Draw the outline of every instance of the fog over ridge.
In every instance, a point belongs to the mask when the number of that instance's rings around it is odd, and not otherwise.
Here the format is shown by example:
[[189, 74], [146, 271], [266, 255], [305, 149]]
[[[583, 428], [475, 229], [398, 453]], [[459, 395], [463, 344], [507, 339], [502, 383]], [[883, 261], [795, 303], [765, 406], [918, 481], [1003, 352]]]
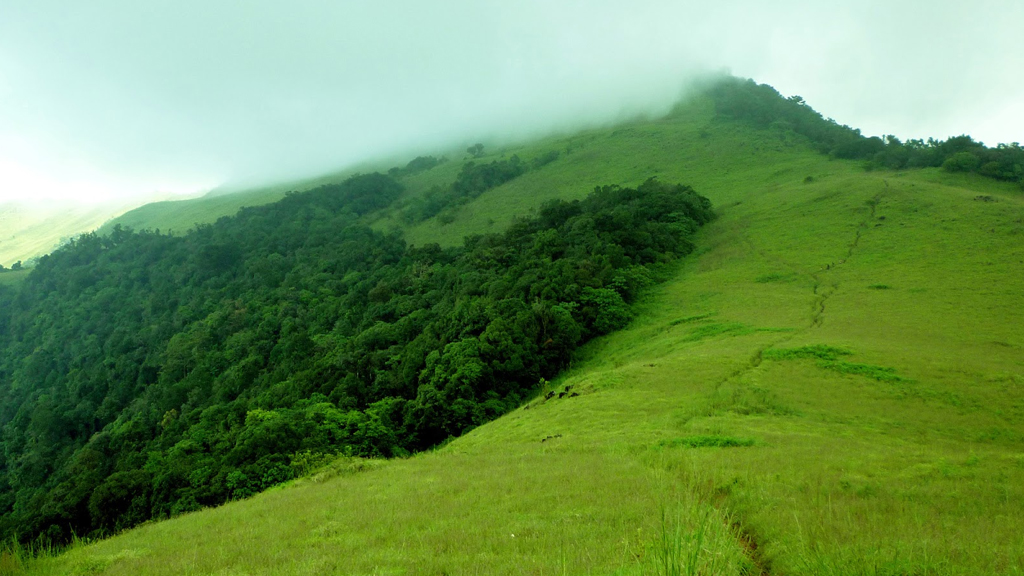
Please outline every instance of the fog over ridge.
[[1024, 6], [1011, 0], [948, 7], [914, 2], [754, 2], [436, 2], [229, 2], [101, 0], [87, 3], [0, 0], [0, 201], [27, 198], [73, 199], [122, 198], [158, 192], [193, 192], [222, 185], [308, 177], [376, 157], [433, 149], [479, 139], [516, 139], [619, 118], [625, 114], [664, 111], [697, 75], [724, 68], [805, 98], [815, 109], [870, 134], [894, 133], [902, 138], [970, 134], [989, 143], [1024, 140], [1024, 80], [1006, 71], [1024, 69], [1017, 33], [1024, 21]]

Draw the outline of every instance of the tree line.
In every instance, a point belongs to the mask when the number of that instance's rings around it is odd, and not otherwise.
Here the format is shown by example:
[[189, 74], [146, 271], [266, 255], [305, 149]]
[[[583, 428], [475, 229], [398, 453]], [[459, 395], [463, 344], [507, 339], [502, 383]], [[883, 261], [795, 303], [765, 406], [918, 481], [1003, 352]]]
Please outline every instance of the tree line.
[[756, 126], [794, 132], [808, 138], [818, 151], [836, 158], [863, 160], [867, 168], [892, 169], [939, 167], [952, 172], [971, 172], [999, 180], [1024, 183], [1024, 149], [1018, 143], [1004, 144], [988, 147], [966, 135], [951, 137], [945, 140], [913, 139], [902, 141], [891, 134], [884, 137], [864, 137], [860, 131], [825, 118], [806, 104], [800, 96], [784, 97], [770, 86], [758, 84], [752, 80], [729, 78], [714, 85], [707, 91], [714, 101], [717, 114], [751, 123]]

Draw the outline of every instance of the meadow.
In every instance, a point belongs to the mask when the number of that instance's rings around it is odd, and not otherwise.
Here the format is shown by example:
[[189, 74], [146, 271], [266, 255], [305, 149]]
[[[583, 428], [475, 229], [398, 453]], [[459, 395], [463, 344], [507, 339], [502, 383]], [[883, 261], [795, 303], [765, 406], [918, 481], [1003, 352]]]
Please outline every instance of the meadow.
[[[636, 185], [651, 177], [690, 185], [712, 200], [720, 217], [698, 233], [696, 253], [662, 271], [668, 280], [649, 290], [630, 327], [589, 343], [566, 371], [522, 407], [428, 453], [386, 461], [341, 459], [314, 474], [248, 499], [143, 526], [102, 541], [79, 543], [60, 555], [7, 552], [0, 560], [0, 572], [32, 574], [640, 574], [941, 575], [1024, 574], [1024, 308], [1024, 196], [1018, 186], [934, 169], [867, 172], [855, 161], [829, 160], [792, 133], [752, 128], [715, 118], [709, 101], [698, 99], [671, 116], [490, 151], [485, 161], [515, 154], [527, 160], [556, 149], [559, 159], [490, 191], [460, 209], [447, 225], [435, 219], [407, 227], [394, 212], [374, 223], [381, 229], [403, 229], [408, 242], [453, 244], [466, 234], [499, 229], [551, 198], [582, 198], [597, 184]], [[419, 194], [457, 171], [455, 161], [408, 179], [406, 195]]]

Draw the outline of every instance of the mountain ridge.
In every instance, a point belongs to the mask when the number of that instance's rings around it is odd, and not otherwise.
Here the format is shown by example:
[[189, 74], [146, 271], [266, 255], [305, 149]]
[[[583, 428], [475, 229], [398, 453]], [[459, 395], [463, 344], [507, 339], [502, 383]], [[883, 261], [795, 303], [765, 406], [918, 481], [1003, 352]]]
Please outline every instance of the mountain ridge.
[[[343, 466], [248, 500], [145, 527], [29, 566], [34, 574], [93, 569], [107, 573], [211, 573], [228, 570], [250, 573], [372, 572], [377, 571], [518, 573], [525, 566], [537, 571], [659, 573], [671, 557], [697, 573], [1010, 573], [1021, 568], [1021, 548], [1014, 543], [1021, 471], [1013, 450], [1022, 437], [1019, 313], [1008, 305], [1020, 291], [1020, 193], [1014, 184], [936, 169], [864, 172], [859, 162], [824, 157], [779, 129], [753, 130], [733, 121], [715, 121], [709, 100], [693, 103], [690, 114], [577, 137], [562, 141], [560, 159], [490, 190], [460, 207], [450, 223], [430, 221], [408, 231], [413, 244], [502, 226], [497, 213], [527, 213], [552, 198], [586, 194], [582, 174], [627, 187], [655, 167], [662, 181], [687, 181], [713, 199], [720, 218], [697, 235], [695, 252], [638, 304], [633, 325], [588, 344], [563, 373], [523, 407], [432, 452], [354, 473]], [[437, 513], [440, 502], [459, 514]], [[212, 532], [224, 535], [220, 541], [203, 541]]]

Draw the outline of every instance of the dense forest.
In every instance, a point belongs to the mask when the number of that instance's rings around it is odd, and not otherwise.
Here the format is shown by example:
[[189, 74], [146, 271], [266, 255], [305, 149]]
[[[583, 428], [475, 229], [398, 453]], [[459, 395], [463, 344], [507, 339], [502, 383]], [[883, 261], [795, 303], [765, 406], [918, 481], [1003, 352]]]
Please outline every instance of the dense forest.
[[[514, 408], [568, 362], [581, 342], [624, 326], [631, 317], [630, 306], [663, 264], [691, 251], [690, 234], [713, 217], [709, 201], [687, 187], [650, 180], [636, 188], [600, 187], [583, 201], [548, 203], [533, 216], [515, 221], [505, 232], [467, 238], [461, 247], [408, 246], [398, 234], [376, 232], [364, 224], [364, 216], [395, 202], [403, 186], [389, 175], [369, 174], [238, 213], [180, 236], [116, 228], [109, 236], [83, 235], [41, 260], [21, 284], [0, 288], [0, 422], [4, 454], [0, 464], [0, 537], [60, 543], [71, 537], [103, 533], [246, 496], [302, 473], [331, 455], [399, 456], [431, 447]], [[498, 163], [467, 163], [457, 183], [436, 195], [442, 209], [528, 168], [515, 158]], [[410, 209], [434, 211], [427, 203], [412, 203]]]
[[943, 141], [911, 139], [904, 142], [891, 135], [881, 137], [866, 137], [858, 130], [825, 118], [806, 104], [800, 96], [782, 97], [774, 88], [748, 80], [730, 78], [714, 84], [707, 92], [715, 101], [716, 113], [721, 116], [748, 122], [758, 127], [794, 132], [808, 138], [819, 151], [837, 158], [863, 160], [868, 169], [893, 169], [939, 167], [952, 172], [972, 172], [996, 179], [1024, 183], [1024, 149], [1017, 143], [988, 147], [964, 135], [949, 138]]

